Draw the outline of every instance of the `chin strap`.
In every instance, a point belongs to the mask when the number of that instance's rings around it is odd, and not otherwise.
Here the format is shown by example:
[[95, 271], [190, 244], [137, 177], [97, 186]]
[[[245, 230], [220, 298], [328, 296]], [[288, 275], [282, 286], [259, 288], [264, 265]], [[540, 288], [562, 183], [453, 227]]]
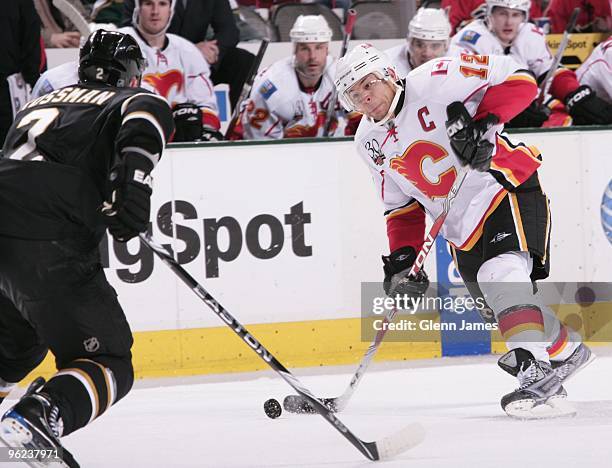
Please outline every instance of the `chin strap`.
[[393, 117], [395, 116], [396, 108], [403, 91], [404, 91], [403, 87], [397, 82], [392, 82], [396, 89], [394, 97], [392, 102], [386, 115], [382, 119], [377, 121], [369, 117], [366, 118], [376, 125], [382, 126]]

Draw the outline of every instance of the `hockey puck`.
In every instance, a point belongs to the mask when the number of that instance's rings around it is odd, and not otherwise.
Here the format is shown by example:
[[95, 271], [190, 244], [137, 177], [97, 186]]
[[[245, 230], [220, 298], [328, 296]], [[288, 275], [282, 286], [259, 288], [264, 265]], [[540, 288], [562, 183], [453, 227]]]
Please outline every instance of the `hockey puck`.
[[268, 399], [264, 404], [264, 410], [266, 414], [269, 418], [274, 419], [278, 418], [282, 413], [282, 409], [280, 403], [275, 399]]

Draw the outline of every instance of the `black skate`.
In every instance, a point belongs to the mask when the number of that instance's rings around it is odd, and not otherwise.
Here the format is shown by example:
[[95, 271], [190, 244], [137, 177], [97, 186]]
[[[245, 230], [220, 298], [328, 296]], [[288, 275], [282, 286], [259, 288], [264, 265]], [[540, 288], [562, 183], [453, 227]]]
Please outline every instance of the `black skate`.
[[566, 359], [562, 361], [555, 361], [551, 360], [551, 364], [554, 371], [557, 375], [562, 383], [566, 382], [589, 364], [595, 359], [595, 355], [592, 352], [589, 347], [581, 343], [573, 353]]
[[576, 411], [566, 400], [567, 394], [559, 378], [548, 363], [536, 360], [530, 352], [521, 348], [517, 348], [502, 356], [498, 362], [499, 366], [512, 375], [518, 377], [520, 387], [512, 392], [503, 396], [501, 400], [502, 409], [510, 416], [521, 419], [538, 419], [574, 415]]
[[57, 408], [47, 394], [37, 392], [45, 383], [44, 379], [39, 377], [31, 384], [26, 393], [19, 402], [6, 412], [2, 418], [0, 425], [0, 436], [6, 444], [24, 454], [20, 460], [33, 467], [58, 467], [79, 468], [78, 464], [73, 457], [61, 444], [59, 440], [63, 429], [63, 425]]

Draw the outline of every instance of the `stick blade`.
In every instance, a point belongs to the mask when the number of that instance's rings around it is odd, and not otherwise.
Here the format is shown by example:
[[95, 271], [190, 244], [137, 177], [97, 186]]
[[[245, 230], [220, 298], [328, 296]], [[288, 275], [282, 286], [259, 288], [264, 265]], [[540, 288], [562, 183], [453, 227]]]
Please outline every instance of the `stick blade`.
[[422, 425], [418, 423], [414, 423], [405, 427], [399, 431], [386, 437], [381, 440], [376, 442], [376, 446], [380, 460], [390, 459], [420, 444], [425, 438], [426, 431]]
[[[316, 414], [318, 413], [310, 403], [304, 398], [298, 395], [287, 395], [283, 401], [283, 409], [288, 412], [296, 414]], [[339, 412], [334, 398], [324, 398], [320, 400], [330, 411], [334, 413]]]

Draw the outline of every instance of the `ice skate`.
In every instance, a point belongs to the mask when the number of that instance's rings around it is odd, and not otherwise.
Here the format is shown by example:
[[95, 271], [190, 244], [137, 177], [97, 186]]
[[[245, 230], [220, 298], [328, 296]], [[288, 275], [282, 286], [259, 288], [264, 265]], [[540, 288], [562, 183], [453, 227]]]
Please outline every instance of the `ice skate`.
[[[58, 409], [46, 394], [37, 392], [45, 382], [40, 376], [31, 384], [26, 393], [15, 405], [4, 414], [1, 421], [1, 436], [5, 444], [17, 450], [22, 450], [26, 456], [19, 459], [33, 467], [58, 467], [79, 468], [78, 464], [67, 450], [63, 448], [59, 440], [62, 433], [63, 425]], [[38, 454], [37, 458], [29, 454]]]
[[551, 365], [542, 361], [537, 361], [530, 352], [521, 348], [516, 348], [502, 356], [498, 362], [501, 368], [519, 379], [519, 388], [503, 396], [501, 400], [501, 407], [509, 416], [520, 419], [536, 419], [569, 416], [576, 414], [575, 408], [566, 401], [567, 394], [558, 376], [553, 370]]
[[555, 361], [551, 360], [552, 369], [557, 375], [562, 383], [566, 382], [582, 370], [594, 360], [596, 356], [592, 352], [585, 344], [581, 343], [575, 351], [566, 359], [562, 361]]

